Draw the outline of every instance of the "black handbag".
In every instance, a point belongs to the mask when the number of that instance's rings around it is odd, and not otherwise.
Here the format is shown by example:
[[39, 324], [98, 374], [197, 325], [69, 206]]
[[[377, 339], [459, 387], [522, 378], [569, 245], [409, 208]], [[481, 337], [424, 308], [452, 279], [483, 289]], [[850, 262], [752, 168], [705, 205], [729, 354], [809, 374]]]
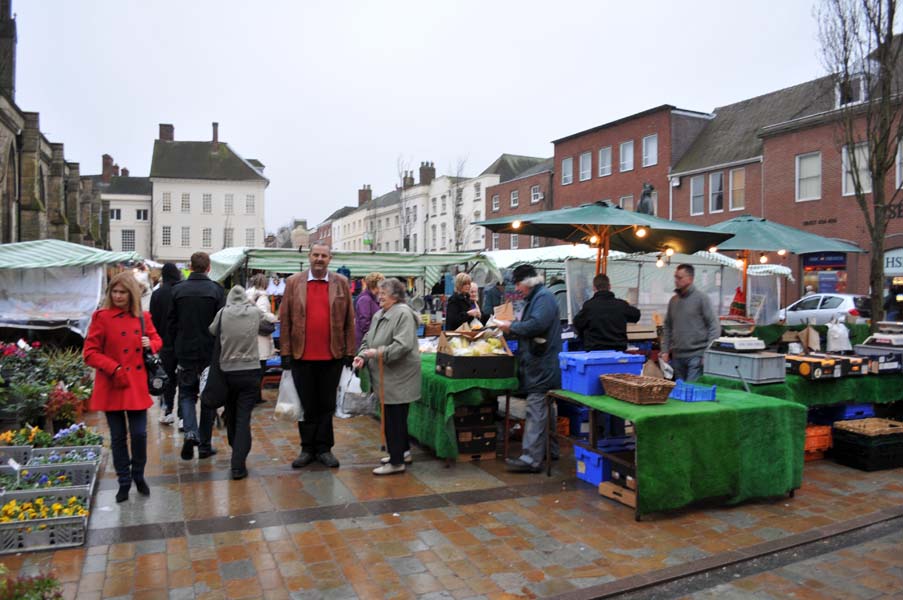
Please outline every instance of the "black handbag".
[[200, 400], [203, 407], [210, 409], [215, 410], [225, 405], [228, 389], [224, 374], [220, 367], [220, 362], [221, 346], [220, 337], [222, 326], [221, 321], [215, 339], [211, 358], [211, 362], [207, 370], [207, 374], [206, 381], [200, 395]]
[[[157, 354], [152, 352], [143, 347], [143, 359], [147, 376], [148, 391], [150, 395], [158, 396], [163, 394], [165, 388], [169, 382], [169, 378], [163, 366], [162, 361]], [[143, 314], [138, 318], [140, 319], [142, 337], [145, 337], [145, 328]]]
[[276, 326], [275, 322], [272, 323], [268, 321], [264, 320], [259, 323], [258, 334], [262, 336], [267, 336], [271, 335], [275, 332]]

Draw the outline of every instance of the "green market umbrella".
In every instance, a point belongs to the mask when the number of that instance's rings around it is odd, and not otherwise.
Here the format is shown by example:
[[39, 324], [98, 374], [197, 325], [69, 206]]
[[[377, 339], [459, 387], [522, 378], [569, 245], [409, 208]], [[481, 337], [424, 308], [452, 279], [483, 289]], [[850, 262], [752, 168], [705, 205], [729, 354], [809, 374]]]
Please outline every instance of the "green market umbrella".
[[735, 251], [739, 253], [739, 260], [743, 261], [742, 288], [745, 296], [747, 288], [747, 270], [751, 254], [755, 252], [774, 252], [782, 256], [787, 253], [802, 254], [825, 252], [862, 253], [862, 249], [850, 243], [828, 238], [748, 214], [744, 214], [739, 216], [710, 226], [710, 229], [733, 234], [733, 237], [717, 245], [718, 251]]
[[491, 219], [477, 223], [496, 233], [521, 234], [548, 237], [575, 243], [587, 243], [597, 249], [596, 273], [607, 272], [607, 257], [610, 249], [627, 253], [652, 252], [692, 254], [697, 251], [710, 249], [734, 234], [716, 231], [706, 227], [668, 220], [641, 213], [627, 211], [606, 202], [600, 201], [579, 206]]

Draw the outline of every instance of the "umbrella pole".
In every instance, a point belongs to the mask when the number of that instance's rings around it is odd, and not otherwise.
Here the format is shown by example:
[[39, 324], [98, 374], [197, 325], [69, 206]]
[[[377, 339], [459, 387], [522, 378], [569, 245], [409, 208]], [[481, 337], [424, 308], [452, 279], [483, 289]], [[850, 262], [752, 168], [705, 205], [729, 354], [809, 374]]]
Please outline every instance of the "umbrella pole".
[[604, 245], [602, 266], [603, 268], [603, 274], [607, 274], [607, 261], [610, 248], [610, 228], [606, 227], [606, 232], [604, 238]]
[[742, 288], [744, 299], [744, 309], [747, 317], [749, 313], [749, 301], [747, 293], [748, 289], [748, 277], [749, 255], [749, 251], [742, 251]]
[[597, 254], [595, 274], [597, 275], [600, 274], [602, 251], [602, 247], [600, 244], [597, 248]]

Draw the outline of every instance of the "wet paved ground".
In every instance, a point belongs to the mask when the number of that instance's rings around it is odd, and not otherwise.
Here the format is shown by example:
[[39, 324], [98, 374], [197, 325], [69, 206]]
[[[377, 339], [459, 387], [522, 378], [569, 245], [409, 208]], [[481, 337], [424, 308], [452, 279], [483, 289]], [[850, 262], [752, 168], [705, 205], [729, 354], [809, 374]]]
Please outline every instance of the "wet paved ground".
[[[54, 571], [64, 584], [66, 598], [419, 598], [423, 599], [545, 597], [561, 594], [574, 598], [611, 594], [732, 563], [881, 521], [896, 532], [810, 559], [820, 566], [792, 564], [695, 592], [694, 597], [879, 597], [903, 589], [900, 524], [903, 520], [903, 469], [866, 474], [825, 461], [806, 464], [803, 486], [793, 498], [770, 499], [727, 508], [703, 507], [634, 521], [632, 510], [599, 496], [593, 487], [575, 480], [571, 451], [565, 451], [552, 476], [507, 474], [500, 461], [446, 465], [415, 448], [413, 467], [403, 475], [378, 478], [370, 474], [380, 455], [377, 421], [363, 417], [336, 421], [336, 454], [343, 466], [335, 471], [313, 466], [296, 472], [288, 466], [299, 450], [296, 427], [271, 420], [271, 401], [254, 412], [254, 446], [249, 462], [250, 478], [235, 482], [229, 479], [229, 452], [223, 431], [214, 435], [220, 454], [208, 460], [180, 461], [181, 437], [172, 427], [156, 425], [157, 409], [150, 411], [148, 480], [153, 492], [149, 499], [135, 494], [118, 506], [113, 499], [116, 487], [109, 458], [93, 505], [88, 542], [83, 548], [0, 557], [13, 572]], [[819, 575], [819, 569], [832, 573], [833, 579]]]

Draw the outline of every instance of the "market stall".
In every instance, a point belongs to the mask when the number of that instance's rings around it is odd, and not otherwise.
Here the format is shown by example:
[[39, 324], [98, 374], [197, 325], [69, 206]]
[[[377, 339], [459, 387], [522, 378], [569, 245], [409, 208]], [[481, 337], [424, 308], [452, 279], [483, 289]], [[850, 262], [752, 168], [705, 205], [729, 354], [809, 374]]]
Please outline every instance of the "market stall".
[[[843, 404], [891, 403], [903, 400], [903, 374], [872, 375], [817, 381], [810, 380], [799, 375], [787, 374], [783, 383], [750, 385], [751, 393], [777, 398], [809, 407]], [[705, 385], [717, 385], [719, 389], [730, 389], [743, 390], [743, 381], [710, 375], [705, 375], [696, 382]]]

